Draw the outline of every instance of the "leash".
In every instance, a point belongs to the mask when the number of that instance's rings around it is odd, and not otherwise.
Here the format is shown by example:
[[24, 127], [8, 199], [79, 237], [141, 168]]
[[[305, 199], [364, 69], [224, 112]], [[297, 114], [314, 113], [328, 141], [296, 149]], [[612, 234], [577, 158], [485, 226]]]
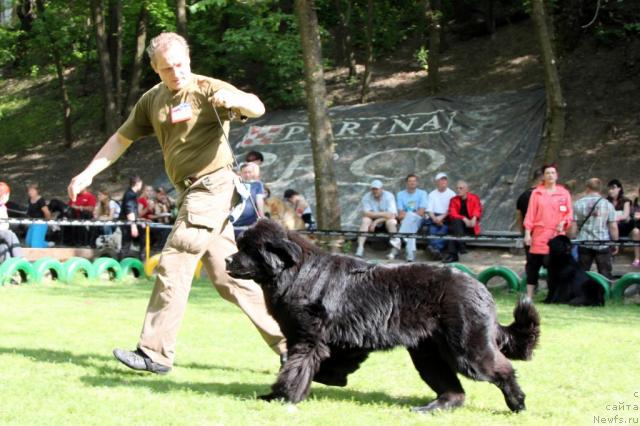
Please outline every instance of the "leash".
[[[233, 161], [233, 166], [239, 171], [239, 164], [236, 157], [224, 128], [216, 107], [213, 107], [214, 112], [219, 125], [222, 131], [222, 133], [231, 153]], [[255, 201], [251, 195], [250, 190], [250, 183], [244, 182], [240, 173], [238, 176], [240, 183], [247, 187], [247, 183], [249, 187], [249, 193], [248, 198], [255, 212], [258, 219], [262, 219], [259, 212]], [[236, 117], [236, 114], [233, 110], [229, 109], [228, 110], [230, 121]]]

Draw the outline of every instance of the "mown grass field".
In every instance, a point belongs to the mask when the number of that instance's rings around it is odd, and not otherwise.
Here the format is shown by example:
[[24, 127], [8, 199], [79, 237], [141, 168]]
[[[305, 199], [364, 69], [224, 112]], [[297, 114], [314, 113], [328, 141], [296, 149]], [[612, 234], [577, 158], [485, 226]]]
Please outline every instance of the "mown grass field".
[[[521, 386], [527, 394], [527, 412], [510, 414], [498, 389], [490, 384], [463, 380], [467, 395], [467, 405], [459, 410], [426, 415], [412, 413], [410, 407], [432, 400], [436, 395], [419, 379], [405, 350], [373, 354], [353, 376], [347, 388], [333, 388], [313, 383], [311, 398], [296, 406], [258, 401], [255, 396], [267, 392], [277, 373], [279, 358], [268, 349], [244, 315], [234, 306], [222, 300], [205, 281], [195, 283], [178, 342], [178, 355], [175, 369], [165, 377], [133, 372], [112, 359], [111, 350], [115, 347], [134, 348], [151, 288], [149, 280], [136, 283], [104, 283], [99, 281], [72, 285], [55, 284], [0, 287], [0, 424], [47, 425], [119, 425], [123, 424], [174, 425], [268, 425], [273, 424], [318, 425], [516, 424], [549, 425], [599, 424], [594, 420], [622, 416], [628, 424], [640, 424], [640, 411], [612, 409], [622, 404], [640, 405], [640, 309], [636, 306], [612, 305], [602, 309], [538, 305], [543, 321], [541, 342], [532, 362], [515, 362]], [[510, 322], [515, 296], [501, 292], [495, 294], [502, 323]]]

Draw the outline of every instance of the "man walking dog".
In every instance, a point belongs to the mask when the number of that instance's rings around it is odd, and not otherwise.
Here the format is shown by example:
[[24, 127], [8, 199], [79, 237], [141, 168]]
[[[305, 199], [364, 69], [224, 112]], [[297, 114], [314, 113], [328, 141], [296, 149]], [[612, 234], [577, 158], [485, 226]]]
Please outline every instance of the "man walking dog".
[[268, 345], [282, 357], [286, 352], [286, 342], [276, 322], [267, 312], [261, 288], [252, 281], [231, 278], [225, 271], [225, 258], [237, 251], [232, 225], [227, 218], [238, 199], [234, 184], [233, 155], [226, 140], [231, 120], [235, 118], [260, 117], [264, 112], [264, 106], [257, 96], [244, 92], [225, 82], [191, 73], [189, 49], [185, 39], [174, 33], [163, 33], [151, 40], [147, 50], [153, 68], [162, 81], [141, 96], [124, 124], [108, 140], [84, 171], [73, 178], [68, 187], [69, 197], [74, 200], [80, 188], [88, 186], [96, 175], [113, 163], [135, 140], [154, 133], [162, 149], [167, 175], [180, 193], [178, 216], [159, 260], [157, 278], [151, 295], [136, 351], [114, 349], [114, 356], [131, 369], [163, 373], [170, 371], [174, 362], [176, 337], [185, 309], [197, 261], [201, 259], [209, 277], [222, 297], [238, 305], [255, 325]]

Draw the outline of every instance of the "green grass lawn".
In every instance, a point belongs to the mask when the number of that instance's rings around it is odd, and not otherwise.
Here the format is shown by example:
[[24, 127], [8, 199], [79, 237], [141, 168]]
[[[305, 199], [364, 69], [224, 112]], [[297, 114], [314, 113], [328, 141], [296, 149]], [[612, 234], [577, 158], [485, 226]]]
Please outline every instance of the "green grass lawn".
[[[632, 408], [640, 404], [640, 312], [637, 306], [612, 305], [602, 309], [538, 305], [543, 321], [541, 342], [532, 362], [514, 362], [521, 386], [527, 394], [527, 411], [511, 415], [497, 387], [464, 379], [468, 402], [461, 409], [433, 414], [414, 414], [409, 408], [432, 400], [436, 396], [420, 379], [404, 349], [372, 355], [350, 379], [347, 388], [333, 388], [313, 383], [311, 397], [297, 406], [259, 401], [255, 396], [267, 392], [277, 373], [278, 359], [262, 341], [254, 328], [236, 307], [222, 300], [206, 282], [195, 283], [178, 342], [177, 359], [175, 369], [166, 377], [137, 373], [117, 363], [110, 353], [114, 347], [134, 348], [152, 284], [146, 280], [138, 283], [104, 283], [28, 285], [0, 287], [0, 424], [50, 425], [55, 424], [131, 424], [248, 425], [281, 424], [317, 425], [492, 424], [594, 424], [594, 418], [621, 416], [630, 424], [640, 424], [640, 412]], [[510, 322], [515, 296], [500, 292], [496, 296], [502, 323]], [[631, 404], [631, 410], [613, 410], [622, 404]]]

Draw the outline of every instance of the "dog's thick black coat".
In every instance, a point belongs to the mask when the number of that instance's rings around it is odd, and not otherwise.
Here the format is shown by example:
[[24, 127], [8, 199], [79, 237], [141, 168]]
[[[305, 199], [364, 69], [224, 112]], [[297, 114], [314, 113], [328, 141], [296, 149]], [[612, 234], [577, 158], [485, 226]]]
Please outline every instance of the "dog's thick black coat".
[[604, 306], [605, 300], [605, 292], [603, 287], [587, 274], [574, 258], [571, 253], [572, 246], [571, 241], [567, 236], [559, 235], [550, 240], [548, 244], [550, 249], [547, 269], [548, 273], [547, 278], [548, 294], [543, 302], [548, 303], [567, 304], [577, 306]]
[[271, 393], [262, 399], [283, 399], [294, 403], [303, 400], [308, 394], [312, 380], [329, 385], [344, 386], [350, 373], [354, 372], [373, 350], [405, 346], [422, 379], [437, 393], [437, 399], [415, 410], [422, 411], [460, 406], [464, 401], [464, 391], [456, 373], [478, 380], [488, 381], [500, 388], [510, 409], [516, 412], [525, 408], [525, 396], [516, 381], [514, 370], [508, 359], [530, 359], [539, 335], [539, 316], [531, 303], [519, 302], [514, 312], [515, 321], [506, 328], [498, 323], [493, 299], [485, 286], [466, 274], [450, 268], [417, 263], [397, 265], [373, 265], [352, 257], [324, 253], [305, 239], [292, 232], [287, 232], [274, 222], [262, 220], [245, 232], [238, 242], [239, 251], [227, 260], [228, 273], [237, 278], [253, 279], [263, 287], [268, 309], [280, 326], [288, 342], [288, 359], [281, 369]]

